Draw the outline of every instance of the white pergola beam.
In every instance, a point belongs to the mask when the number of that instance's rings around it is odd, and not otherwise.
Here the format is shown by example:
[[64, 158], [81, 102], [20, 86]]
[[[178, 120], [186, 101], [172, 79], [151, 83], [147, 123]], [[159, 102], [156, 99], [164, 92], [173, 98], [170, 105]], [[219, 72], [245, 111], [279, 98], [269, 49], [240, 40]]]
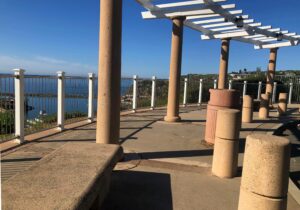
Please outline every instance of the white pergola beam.
[[[237, 26], [228, 26], [230, 27], [215, 28], [209, 29], [212, 31], [223, 31], [235, 29], [239, 29], [238, 28]], [[262, 24], [260, 23], [253, 23], [248, 25], [252, 26], [259, 26]]]
[[294, 42], [287, 41], [278, 43], [265, 44], [261, 45], [256, 45], [255, 44], [254, 49], [265, 49], [276, 48], [283, 47], [294, 46], [299, 44], [299, 41], [298, 40]]
[[[202, 15], [207, 14], [211, 14], [215, 13], [210, 9], [210, 7], [206, 5], [201, 5], [191, 8], [182, 8], [175, 11], [174, 10], [162, 9], [158, 8], [153, 11], [148, 11], [142, 12], [142, 15], [143, 19], [147, 19], [166, 18], [166, 17], [169, 18], [180, 16]], [[224, 9], [231, 9], [235, 8], [235, 4], [228, 4], [226, 5], [221, 5], [220, 7]]]
[[[234, 23], [230, 22], [224, 22], [222, 23], [213, 24], [203, 25], [204, 29], [205, 28], [222, 27], [223, 26], [231, 26], [235, 25]], [[243, 22], [252, 23], [255, 21], [252, 19], [248, 19], [250, 20], [246, 20]]]
[[[190, 16], [186, 17], [187, 20], [196, 19], [207, 18], [218, 17], [222, 17], [218, 14], [209, 14], [205, 15], [198, 15]], [[228, 12], [233, 15], [241, 14], [244, 12], [241, 10], [233, 10]]]
[[242, 31], [240, 32], [234, 32], [228, 33], [224, 33], [209, 35], [201, 35], [201, 39], [204, 40], [215, 39], [219, 39], [230, 38], [237, 37], [246, 36], [250, 34], [246, 31]]
[[[192, 23], [198, 24], [202, 24], [215, 23], [222, 22], [226, 22], [226, 19], [224, 18], [214, 18], [216, 19], [211, 19], [199, 21], [195, 21]], [[246, 19], [250, 16], [246, 15], [241, 16], [245, 19]]]
[[[160, 4], [154, 5], [157, 7], [161, 9], [170, 8], [178, 7], [183, 6], [190, 6], [202, 4], [205, 4], [204, 0], [195, 0], [191, 1], [178, 2], [172, 3]], [[213, 2], [224, 2], [227, 0], [213, 0]]]
[[[265, 39], [261, 39], [260, 41], [265, 42], [277, 41], [277, 38], [263, 38]], [[285, 33], [286, 36], [291, 36], [297, 34], [295, 33]], [[284, 35], [284, 32], [280, 32], [283, 33]]]

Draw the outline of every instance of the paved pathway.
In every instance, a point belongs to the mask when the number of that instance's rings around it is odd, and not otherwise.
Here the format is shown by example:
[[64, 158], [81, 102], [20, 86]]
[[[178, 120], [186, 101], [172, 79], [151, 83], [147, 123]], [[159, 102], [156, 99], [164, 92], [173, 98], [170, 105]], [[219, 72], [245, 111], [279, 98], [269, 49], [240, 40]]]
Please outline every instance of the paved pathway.
[[[210, 175], [210, 169], [212, 158], [212, 149], [200, 143], [204, 136], [205, 116], [206, 109], [200, 111], [198, 107], [181, 108], [183, 122], [170, 124], [160, 121], [165, 114], [165, 110], [157, 110], [121, 116], [120, 141], [126, 152], [125, 161], [119, 164], [113, 174], [111, 191], [105, 204], [105, 209], [191, 209], [204, 210], [213, 209], [232, 210], [237, 208], [240, 180], [240, 176], [233, 179], [220, 179]], [[29, 143], [10, 151], [3, 153], [1, 158], [2, 166], [1, 176], [3, 181], [24, 170], [46, 155], [68, 142], [84, 141], [95, 142], [95, 124], [87, 125]], [[252, 132], [266, 133], [273, 131], [273, 127], [280, 123], [277, 118], [272, 117], [268, 120], [255, 120], [254, 123], [243, 124], [241, 132], [239, 166], [242, 166], [243, 152], [245, 137]], [[293, 198], [289, 196], [289, 210], [296, 210], [300, 208]], [[297, 163], [293, 169], [296, 173], [300, 171], [299, 159], [291, 159]], [[292, 118], [300, 118], [295, 113]], [[288, 121], [284, 117], [281, 121]], [[300, 156], [298, 151], [295, 156]], [[274, 111], [271, 116], [275, 115]]]

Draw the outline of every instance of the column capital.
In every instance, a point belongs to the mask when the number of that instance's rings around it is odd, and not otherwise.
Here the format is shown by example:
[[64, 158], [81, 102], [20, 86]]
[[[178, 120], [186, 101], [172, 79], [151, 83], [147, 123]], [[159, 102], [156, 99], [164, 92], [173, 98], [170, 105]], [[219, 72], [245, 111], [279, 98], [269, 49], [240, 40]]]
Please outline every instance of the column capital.
[[90, 78], [94, 78], [95, 77], [95, 73], [88, 73], [88, 77]]
[[222, 38], [221, 41], [228, 41], [228, 42], [232, 39], [230, 38]]
[[277, 47], [273, 48], [270, 48], [270, 52], [277, 52], [279, 48]]
[[170, 18], [173, 20], [179, 20], [184, 21], [186, 18], [186, 16], [177, 16]]

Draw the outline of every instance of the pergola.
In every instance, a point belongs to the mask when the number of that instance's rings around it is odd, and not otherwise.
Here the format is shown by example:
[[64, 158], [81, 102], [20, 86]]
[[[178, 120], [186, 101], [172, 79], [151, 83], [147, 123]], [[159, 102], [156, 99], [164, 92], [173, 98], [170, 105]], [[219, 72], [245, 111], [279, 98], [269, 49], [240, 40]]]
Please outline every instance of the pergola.
[[143, 19], [159, 19], [164, 18], [171, 19], [173, 23], [172, 50], [171, 52], [170, 75], [168, 106], [168, 111], [165, 120], [173, 122], [180, 120], [179, 113], [179, 81], [181, 69], [181, 57], [183, 34], [182, 26], [186, 26], [201, 33], [201, 40], [222, 39], [220, 66], [219, 71], [218, 89], [225, 89], [227, 80], [228, 63], [229, 53], [229, 45], [231, 40], [253, 44], [255, 49], [270, 49], [270, 57], [267, 76], [267, 84], [266, 93], [272, 94], [273, 90], [273, 81], [275, 73], [276, 60], [277, 56], [277, 49], [281, 47], [294, 46], [300, 44], [300, 35], [278, 28], [273, 28], [269, 25], [263, 26], [261, 22], [256, 22], [241, 10], [235, 10], [235, 4], [218, 4], [227, 0], [192, 0], [179, 2], [159, 4], [153, 4], [151, 0], [135, 0], [139, 3], [148, 11], [141, 12]]
[[237, 41], [253, 44], [255, 49], [274, 48], [289, 46], [294, 46], [300, 44], [300, 35], [278, 28], [274, 28], [268, 25], [262, 27], [262, 23], [254, 21], [254, 19], [250, 19], [248, 15], [243, 14], [243, 10], [235, 10], [235, 4], [218, 4], [218, 2], [226, 2], [226, 0], [195, 0], [154, 5], [150, 0], [136, 0], [149, 11], [142, 12], [142, 17], [145, 19], [158, 19], [165, 18], [172, 19], [180, 16], [186, 18], [183, 25], [202, 33], [201, 38], [202, 40], [215, 39], [221, 39], [230, 38]]
[[[201, 33], [201, 40], [222, 39], [220, 63], [218, 89], [225, 93], [226, 81], [228, 68], [229, 46], [231, 40], [253, 44], [255, 49], [270, 49], [270, 57], [267, 76], [267, 84], [266, 93], [272, 93], [276, 62], [277, 53], [277, 49], [281, 47], [294, 46], [299, 46], [300, 36], [295, 33], [290, 32], [269, 26], [262, 26], [262, 24], [251, 19], [240, 10], [235, 10], [235, 4], [218, 4], [227, 0], [191, 0], [179, 2], [160, 4], [154, 4], [149, 0], [135, 0], [148, 10], [141, 13], [144, 19], [157, 19], [166, 18], [172, 20], [172, 41], [170, 61], [170, 73], [168, 95], [168, 101], [167, 114], [164, 121], [173, 122], [180, 121], [179, 110], [179, 96], [182, 52], [183, 32], [183, 27], [186, 26]], [[122, 12], [122, 0], [100, 0], [100, 18], [99, 59], [99, 72], [97, 126], [97, 143], [118, 143], [120, 120], [119, 114], [120, 110], [120, 93], [121, 61]], [[223, 99], [223, 95], [217, 96]], [[214, 129], [211, 129], [211, 133], [214, 133]], [[207, 119], [214, 118], [216, 116], [207, 118]]]

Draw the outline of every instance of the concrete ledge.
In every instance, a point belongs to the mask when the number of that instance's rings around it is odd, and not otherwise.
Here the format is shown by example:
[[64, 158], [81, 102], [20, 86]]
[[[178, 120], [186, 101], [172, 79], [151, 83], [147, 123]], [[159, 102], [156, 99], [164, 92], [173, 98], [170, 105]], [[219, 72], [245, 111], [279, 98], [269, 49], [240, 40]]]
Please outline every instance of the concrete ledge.
[[30, 168], [21, 173], [17, 174], [6, 181], [2, 185], [2, 209], [38, 210], [42, 209], [46, 210], [59, 209], [89, 209], [93, 207], [97, 209], [101, 204], [107, 193], [109, 188], [109, 182], [112, 170], [116, 164], [120, 159], [122, 155], [122, 150], [120, 146], [116, 145], [109, 145], [90, 143], [68, 143], [39, 161]]

